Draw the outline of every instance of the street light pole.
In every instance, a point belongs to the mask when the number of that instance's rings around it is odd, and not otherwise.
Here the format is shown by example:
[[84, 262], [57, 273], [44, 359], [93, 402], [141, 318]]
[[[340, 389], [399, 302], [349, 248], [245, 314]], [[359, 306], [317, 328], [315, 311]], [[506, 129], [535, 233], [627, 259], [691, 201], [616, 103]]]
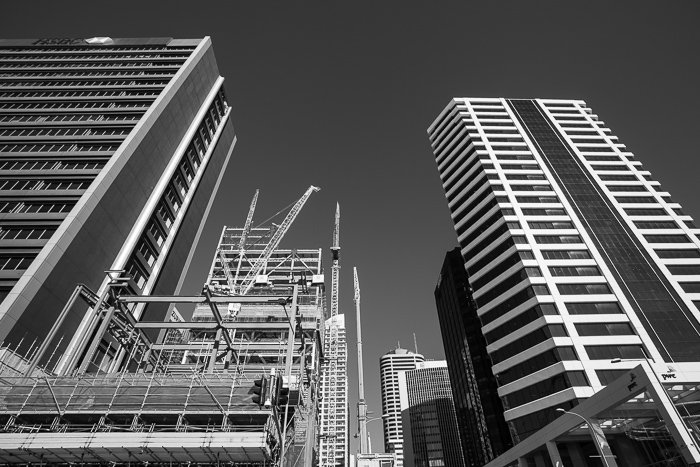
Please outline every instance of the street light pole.
[[605, 467], [610, 467], [605, 453], [605, 449], [603, 445], [600, 441], [597, 434], [593, 428], [592, 423], [590, 420], [580, 414], [573, 412], [567, 411], [562, 408], [557, 408], [554, 410], [567, 414], [574, 415], [580, 418], [585, 422], [588, 427], [590, 433], [593, 440], [596, 444], [601, 455]]

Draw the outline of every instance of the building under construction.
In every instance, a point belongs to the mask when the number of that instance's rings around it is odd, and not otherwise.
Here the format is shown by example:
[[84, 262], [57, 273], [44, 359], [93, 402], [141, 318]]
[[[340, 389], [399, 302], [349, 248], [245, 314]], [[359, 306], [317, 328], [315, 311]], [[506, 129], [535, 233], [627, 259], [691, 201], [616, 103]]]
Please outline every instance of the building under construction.
[[330, 317], [326, 320], [323, 346], [324, 352], [324, 358], [322, 362], [320, 415], [319, 458], [318, 467], [348, 466], [348, 421], [347, 341], [346, 337], [345, 316], [339, 312], [340, 245], [339, 240], [340, 209], [338, 205], [336, 210], [333, 241], [331, 252], [332, 256], [330, 306]]
[[[0, 464], [169, 464], [259, 466], [307, 466], [316, 463], [318, 387], [324, 325], [324, 289], [320, 250], [280, 250], [277, 246], [315, 187], [311, 188], [293, 205], [280, 224], [252, 228], [257, 192], [243, 228], [224, 228], [207, 281], [200, 296], [159, 296], [134, 294], [134, 278], [121, 271], [108, 271], [108, 286], [95, 292], [80, 284], [63, 309], [46, 340], [21, 357], [11, 349], [2, 349], [0, 375]], [[63, 355], [54, 355], [67, 314], [85, 313], [84, 333]], [[159, 315], [169, 319], [149, 322], [148, 316]]]

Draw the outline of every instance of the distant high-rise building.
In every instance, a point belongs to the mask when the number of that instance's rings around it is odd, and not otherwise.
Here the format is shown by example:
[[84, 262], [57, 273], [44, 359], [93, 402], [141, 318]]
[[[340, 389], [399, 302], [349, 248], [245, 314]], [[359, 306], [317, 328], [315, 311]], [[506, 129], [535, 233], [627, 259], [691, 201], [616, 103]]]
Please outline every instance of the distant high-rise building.
[[348, 408], [347, 349], [345, 319], [345, 314], [339, 314], [325, 321], [324, 346], [324, 360], [321, 366], [322, 396], [319, 404], [321, 437], [319, 445], [319, 466], [344, 466], [348, 464]]
[[396, 454], [396, 466], [401, 467], [403, 464], [403, 438], [399, 381], [399, 372], [414, 369], [418, 363], [425, 360], [423, 355], [400, 348], [396, 349], [380, 357], [380, 372], [382, 395], [382, 409], [385, 452]]
[[321, 400], [319, 404], [320, 421], [319, 450], [318, 463], [319, 467], [347, 466], [349, 450], [348, 427], [349, 427], [348, 412], [347, 346], [345, 320], [344, 314], [339, 313], [340, 247], [339, 243], [340, 209], [337, 204], [333, 240], [331, 248], [332, 260], [332, 274], [330, 300], [330, 316], [325, 322], [323, 348], [324, 359], [321, 365], [321, 382], [320, 386]]
[[403, 460], [406, 467], [427, 467], [440, 466], [461, 467], [465, 465], [460, 438], [447, 365], [447, 361], [430, 361], [417, 363], [415, 370], [399, 371], [399, 384], [404, 443]]
[[486, 346], [514, 441], [519, 442], [561, 415], [556, 409], [570, 410], [640, 361], [623, 361], [645, 359], [665, 369], [668, 363], [677, 371], [697, 372], [700, 359], [700, 241], [691, 218], [680, 208], [582, 100], [460, 98], [452, 100], [428, 130], [459, 241]]
[[475, 304], [472, 298], [467, 275], [459, 248], [455, 248], [446, 255], [435, 291], [436, 304], [453, 394], [460, 437], [466, 466], [480, 466], [492, 459], [512, 446], [511, 436], [503, 415], [503, 406], [498, 396], [496, 379], [493, 375]]
[[[0, 280], [0, 341], [15, 343], [24, 340], [19, 352], [26, 353], [31, 343], [42, 340], [79, 282], [101, 292], [106, 286], [105, 270], [127, 270], [131, 293], [174, 293], [180, 289], [212, 202], [227, 165], [236, 139], [225, 94], [210, 39], [116, 39], [100, 37], [87, 39], [0, 40]], [[80, 312], [70, 312], [63, 322], [63, 347], [80, 328], [83, 335], [89, 326]], [[168, 309], [149, 306], [144, 312], [151, 320], [164, 319]]]

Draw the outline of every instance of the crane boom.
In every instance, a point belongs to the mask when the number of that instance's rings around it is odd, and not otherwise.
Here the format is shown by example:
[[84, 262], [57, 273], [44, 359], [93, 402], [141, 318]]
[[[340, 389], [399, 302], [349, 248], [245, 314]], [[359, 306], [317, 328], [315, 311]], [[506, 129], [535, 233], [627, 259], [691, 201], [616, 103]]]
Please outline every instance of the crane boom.
[[217, 253], [222, 264], [222, 266], [229, 288], [229, 293], [235, 293], [235, 281], [232, 276], [227, 260], [221, 248], [219, 248]]
[[356, 308], [357, 338], [358, 372], [358, 421], [360, 436], [360, 453], [364, 454], [369, 452], [367, 429], [367, 407], [364, 395], [364, 378], [363, 367], [362, 348], [360, 306], [360, 287], [356, 267], [353, 268], [354, 284], [354, 300]]
[[[233, 281], [234, 287], [238, 280], [245, 251], [245, 243], [250, 232], [254, 213], [256, 206], [259, 193], [259, 189], [256, 189], [254, 196], [251, 202], [245, 224], [239, 241], [238, 258], [235, 275], [231, 280]], [[236, 293], [235, 288], [231, 287], [231, 293]], [[227, 278], [230, 277], [230, 271], [227, 275]]]
[[239, 251], [243, 252], [248, 235], [251, 229], [253, 216], [255, 211], [256, 206], [259, 193], [260, 189], [256, 189], [255, 193], [250, 205], [244, 228], [241, 235], [239, 243]]
[[274, 251], [277, 247], [295, 219], [312, 193], [321, 189], [312, 185], [306, 191], [290, 210], [285, 218], [276, 230], [251, 269], [242, 280], [240, 286], [239, 293], [244, 296], [254, 285], [256, 276], [258, 275]]

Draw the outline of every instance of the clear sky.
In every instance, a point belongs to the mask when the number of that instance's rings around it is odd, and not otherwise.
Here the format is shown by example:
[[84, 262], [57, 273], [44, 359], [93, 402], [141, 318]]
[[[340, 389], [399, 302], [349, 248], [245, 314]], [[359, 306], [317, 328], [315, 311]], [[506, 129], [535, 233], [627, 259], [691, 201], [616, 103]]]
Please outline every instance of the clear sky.
[[[0, 18], [0, 35], [7, 37], [211, 37], [232, 110], [233, 121], [239, 140], [206, 228], [188, 283], [191, 292], [201, 288], [223, 225], [242, 225], [254, 189], [261, 188], [257, 220], [262, 220], [299, 197], [311, 183], [323, 189], [312, 196], [281, 246], [289, 248], [323, 248], [328, 265], [335, 202], [341, 203], [341, 311], [352, 315], [352, 265], [359, 269], [362, 292], [366, 391], [370, 411], [381, 414], [378, 359], [398, 342], [411, 348], [415, 331], [420, 352], [436, 360], [444, 357], [432, 292], [446, 251], [457, 245], [425, 130], [452, 96], [583, 98], [695, 219], [699, 219], [697, 130], [699, 123], [700, 4], [696, 1], [481, 2], [393, 1], [312, 2], [162, 1], [12, 1], [3, 2]], [[351, 432], [356, 432], [356, 393], [355, 364], [351, 364]], [[382, 450], [380, 421], [370, 423], [373, 447]], [[349, 341], [355, 341], [353, 316], [349, 317]]]

